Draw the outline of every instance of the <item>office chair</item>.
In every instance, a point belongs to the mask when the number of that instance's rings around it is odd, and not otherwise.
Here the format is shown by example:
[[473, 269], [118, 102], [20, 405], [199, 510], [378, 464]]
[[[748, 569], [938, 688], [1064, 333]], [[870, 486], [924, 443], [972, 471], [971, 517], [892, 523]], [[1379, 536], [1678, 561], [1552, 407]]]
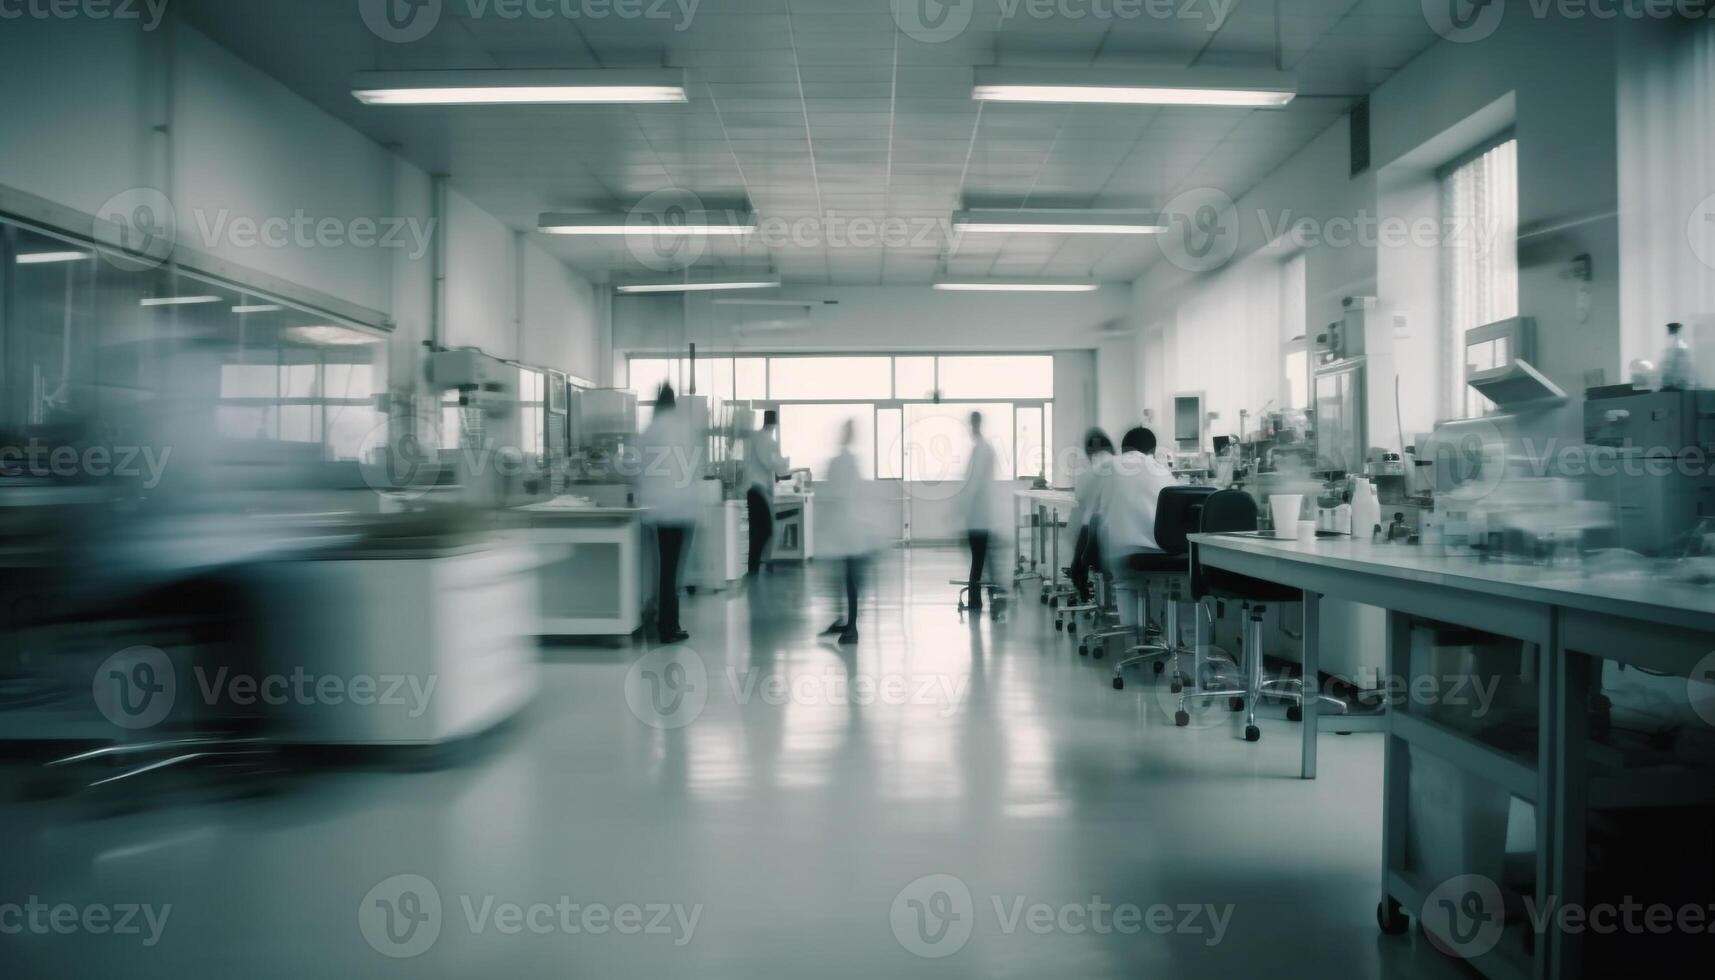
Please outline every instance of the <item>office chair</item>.
[[[1214, 488], [1198, 486], [1170, 486], [1162, 489], [1157, 503], [1154, 534], [1160, 552], [1129, 555], [1125, 563], [1126, 571], [1139, 578], [1165, 577], [1169, 586], [1161, 643], [1145, 643], [1128, 650], [1133, 655], [1115, 664], [1112, 685], [1116, 691], [1124, 688], [1123, 671], [1128, 667], [1154, 661], [1156, 674], [1164, 672], [1169, 661], [1175, 666], [1171, 680], [1173, 693], [1179, 693], [1183, 686], [1178, 668], [1180, 654], [1195, 652], [1183, 646], [1178, 614], [1183, 598], [1182, 588], [1190, 573], [1188, 534], [1200, 527], [1204, 502], [1216, 492]], [[1147, 597], [1146, 585], [1138, 590], [1139, 595]]]
[[[1193, 700], [1228, 699], [1231, 710], [1246, 710], [1245, 739], [1252, 742], [1260, 740], [1260, 730], [1256, 723], [1256, 706], [1263, 696], [1295, 702], [1301, 715], [1305, 682], [1298, 678], [1263, 680], [1262, 625], [1269, 605], [1303, 602], [1303, 590], [1204, 566], [1193, 552], [1190, 562], [1190, 586], [1194, 600], [1208, 598], [1242, 601], [1246, 616], [1242, 654], [1245, 676], [1242, 686], [1228, 683], [1217, 689], [1201, 689], [1201, 663], [1195, 676], [1196, 690], [1181, 691], [1174, 722], [1181, 727], [1189, 726], [1188, 704]], [[1228, 489], [1211, 494], [1203, 503], [1200, 528], [1201, 533], [1256, 531], [1258, 524], [1258, 508], [1253, 498], [1245, 491]], [[1347, 710], [1346, 704], [1328, 695], [1318, 694], [1319, 701]]]

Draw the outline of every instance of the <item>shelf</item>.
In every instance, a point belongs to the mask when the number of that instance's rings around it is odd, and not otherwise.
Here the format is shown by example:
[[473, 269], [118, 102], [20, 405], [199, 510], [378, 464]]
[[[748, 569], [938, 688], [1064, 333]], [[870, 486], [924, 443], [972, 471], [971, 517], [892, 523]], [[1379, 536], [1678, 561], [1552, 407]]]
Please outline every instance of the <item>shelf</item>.
[[1504, 788], [1512, 795], [1535, 804], [1538, 793], [1538, 775], [1534, 765], [1467, 734], [1440, 726], [1404, 711], [1394, 711], [1390, 717], [1389, 734], [1444, 759], [1456, 767]]

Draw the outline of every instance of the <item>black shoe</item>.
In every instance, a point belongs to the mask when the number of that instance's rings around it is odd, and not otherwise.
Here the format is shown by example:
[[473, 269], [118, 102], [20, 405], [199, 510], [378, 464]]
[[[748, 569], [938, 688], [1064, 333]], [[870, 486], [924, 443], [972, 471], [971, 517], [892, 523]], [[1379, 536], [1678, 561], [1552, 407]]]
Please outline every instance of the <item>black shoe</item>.
[[681, 629], [662, 634], [661, 642], [670, 644], [677, 643], [681, 643], [689, 639], [690, 633]]
[[832, 636], [841, 634], [845, 632], [847, 628], [843, 620], [837, 621], [821, 633], [822, 636]]
[[859, 639], [859, 632], [854, 626], [843, 630], [839, 635], [838, 642], [839, 645], [854, 645], [858, 643]]

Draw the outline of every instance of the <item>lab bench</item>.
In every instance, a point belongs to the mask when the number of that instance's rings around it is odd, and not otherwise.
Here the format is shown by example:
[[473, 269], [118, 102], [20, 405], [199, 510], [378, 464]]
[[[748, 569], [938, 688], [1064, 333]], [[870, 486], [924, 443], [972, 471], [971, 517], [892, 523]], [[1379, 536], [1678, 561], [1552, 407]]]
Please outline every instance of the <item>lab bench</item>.
[[[1012, 509], [1015, 553], [1018, 557], [1016, 580], [1034, 577], [1042, 581], [1045, 589], [1052, 589], [1060, 583], [1061, 572], [1072, 556], [1076, 531], [1068, 526], [1077, 503], [1071, 491], [1046, 489], [1015, 490]], [[1061, 530], [1066, 528], [1073, 539], [1062, 542]]]
[[[1589, 707], [1603, 659], [1679, 677], [1691, 677], [1715, 647], [1715, 590], [1659, 578], [1587, 575], [1581, 568], [1547, 567], [1440, 554], [1417, 546], [1381, 544], [1352, 539], [1282, 540], [1251, 534], [1192, 535], [1193, 559], [1211, 567], [1304, 589], [1304, 677], [1318, 677], [1319, 601], [1334, 597], [1387, 609], [1386, 678], [1415, 682], [1422, 654], [1413, 655], [1413, 632], [1419, 623], [1445, 624], [1519, 642], [1522, 656], [1535, 658], [1535, 738], [1509, 744], [1451, 725], [1404, 699], [1385, 715], [1382, 919], [1398, 928], [1400, 908], [1419, 911], [1440, 885], [1414, 872], [1406, 858], [1413, 759], [1425, 759], [1501, 788], [1535, 807], [1535, 892], [1537, 908], [1579, 906], [1585, 901], [1588, 821], [1592, 808], [1635, 808], [1715, 805], [1715, 782], [1708, 773], [1664, 758], [1639, 768], [1593, 761]], [[1582, 934], [1558, 928], [1545, 936], [1521, 935], [1515, 926], [1469, 962], [1488, 977], [1576, 977], [1581, 975]], [[1319, 711], [1313, 697], [1303, 707], [1301, 776], [1315, 778]]]

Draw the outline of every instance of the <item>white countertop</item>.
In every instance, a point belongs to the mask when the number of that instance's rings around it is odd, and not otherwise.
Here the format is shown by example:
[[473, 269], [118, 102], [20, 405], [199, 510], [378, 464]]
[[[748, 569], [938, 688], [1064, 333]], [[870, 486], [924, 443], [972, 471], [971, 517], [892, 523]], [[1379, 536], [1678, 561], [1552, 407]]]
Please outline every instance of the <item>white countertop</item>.
[[1378, 543], [1350, 538], [1321, 538], [1312, 543], [1247, 534], [1197, 534], [1189, 539], [1201, 548], [1229, 550], [1291, 562], [1299, 562], [1430, 585], [1462, 589], [1547, 604], [1715, 632], [1715, 587], [1672, 580], [1667, 566], [1658, 564], [1651, 570], [1605, 573], [1584, 567], [1553, 567], [1486, 561], [1477, 556], [1450, 556], [1422, 546]]

